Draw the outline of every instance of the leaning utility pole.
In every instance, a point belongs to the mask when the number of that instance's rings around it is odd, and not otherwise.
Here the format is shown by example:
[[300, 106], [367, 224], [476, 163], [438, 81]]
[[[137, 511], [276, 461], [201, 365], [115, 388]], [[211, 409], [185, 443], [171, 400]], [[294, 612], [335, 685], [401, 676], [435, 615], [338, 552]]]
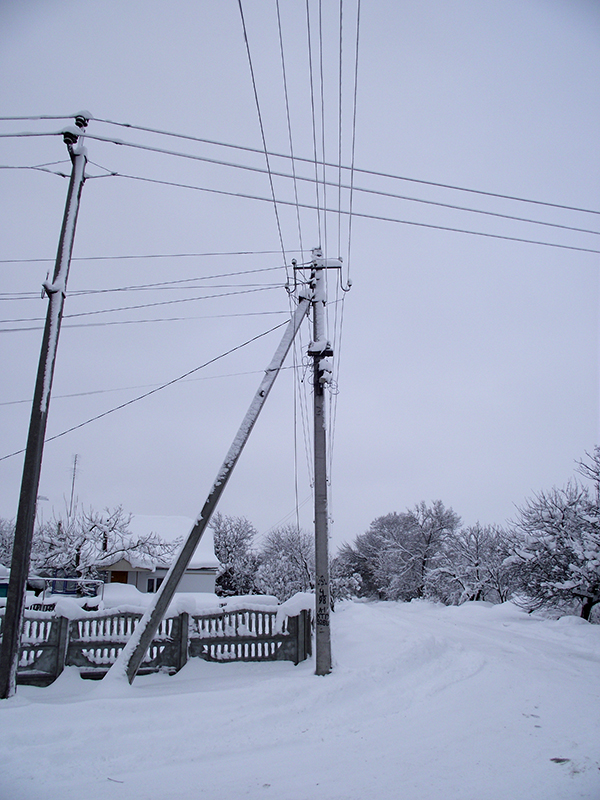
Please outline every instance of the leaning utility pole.
[[44, 288], [49, 301], [32, 407], [17, 517], [0, 657], [0, 699], [8, 698], [16, 692], [16, 676], [19, 659], [26, 584], [29, 572], [31, 551], [46, 425], [60, 328], [81, 193], [85, 177], [86, 154], [79, 139], [89, 120], [83, 114], [75, 118], [77, 128], [66, 130], [63, 135], [72, 161], [72, 169], [52, 283], [44, 282]]
[[313, 291], [313, 338], [308, 353], [313, 357], [314, 439], [314, 502], [315, 524], [316, 662], [316, 675], [325, 675], [332, 671], [330, 629], [330, 584], [329, 571], [326, 442], [325, 387], [331, 381], [333, 349], [326, 337], [325, 322], [326, 288], [324, 271], [328, 268], [341, 268], [341, 261], [337, 259], [323, 259], [321, 249], [313, 249], [311, 284]]
[[310, 309], [310, 297], [302, 295], [286, 330], [227, 454], [210, 492], [194, 525], [157, 593], [109, 673], [115, 675], [125, 674], [131, 685], [183, 575], [207, 526], [265, 402], [301, 324]]

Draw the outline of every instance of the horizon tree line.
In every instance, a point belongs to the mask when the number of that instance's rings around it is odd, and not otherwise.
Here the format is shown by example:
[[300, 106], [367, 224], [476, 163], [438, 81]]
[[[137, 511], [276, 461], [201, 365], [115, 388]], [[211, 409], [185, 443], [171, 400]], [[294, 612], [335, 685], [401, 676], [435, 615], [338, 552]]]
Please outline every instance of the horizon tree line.
[[[463, 527], [458, 513], [438, 500], [428, 504], [422, 501], [404, 512], [392, 512], [374, 519], [368, 530], [341, 546], [331, 561], [332, 601], [353, 597], [405, 602], [422, 597], [452, 605], [470, 601], [504, 602], [511, 599], [530, 611], [547, 607], [578, 613], [587, 621], [600, 600], [600, 446], [578, 463], [577, 473], [591, 484], [591, 488], [574, 478], [564, 487], [539, 492], [526, 501], [506, 527], [479, 524]], [[293, 525], [279, 526], [261, 537], [248, 519], [216, 513], [211, 521], [216, 556], [221, 566], [215, 584], [219, 595], [273, 594], [282, 602], [297, 592], [314, 591], [314, 549], [313, 536]], [[36, 528], [32, 553], [32, 570], [50, 577], [96, 577], [103, 560], [107, 563], [114, 554], [142, 556], [163, 563], [171, 560], [179, 543], [165, 543], [156, 532], [144, 537], [133, 537], [127, 528], [131, 517], [120, 507], [102, 512], [76, 508], [74, 513], [52, 519]], [[14, 534], [14, 523], [0, 518], [0, 563], [9, 566]]]

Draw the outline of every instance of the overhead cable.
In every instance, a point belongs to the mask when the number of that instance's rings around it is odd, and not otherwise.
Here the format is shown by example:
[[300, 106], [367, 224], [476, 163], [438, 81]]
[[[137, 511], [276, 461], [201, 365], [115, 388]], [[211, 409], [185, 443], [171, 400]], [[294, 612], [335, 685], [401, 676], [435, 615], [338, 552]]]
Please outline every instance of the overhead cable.
[[[355, 173], [379, 177], [469, 193], [501, 199], [538, 205], [546, 207], [592, 214], [600, 216], [600, 211], [591, 209], [508, 195], [408, 177], [343, 165], [341, 169], [354, 171]], [[206, 157], [178, 152], [96, 135], [86, 132], [85, 138], [127, 147], [188, 159], [255, 172], [268, 174], [267, 170]], [[23, 136], [45, 136], [62, 135], [62, 131], [51, 133], [36, 133], [0, 134], [0, 138]], [[251, 152], [259, 152], [264, 155], [263, 151], [252, 148], [222, 144], [219, 146], [230, 147]], [[271, 170], [271, 176], [292, 178], [293, 176]], [[269, 156], [289, 159], [290, 155], [268, 152]], [[313, 164], [315, 160], [296, 156], [297, 161]], [[322, 166], [337, 169], [340, 165], [328, 162], [324, 162]], [[362, 191], [385, 195], [385, 193], [364, 189], [355, 188], [355, 191]], [[311, 181], [314, 179], [298, 177], [299, 180]], [[400, 198], [413, 200], [416, 198]]]
[[[223, 256], [270, 255], [278, 255], [280, 251], [271, 251], [245, 251], [223, 252], [190, 253], [144, 254], [134, 254], [110, 256], [88, 256], [72, 257], [70, 261], [102, 261], [117, 260], [140, 259], [157, 259], [190, 258], [202, 257]], [[28, 258], [26, 259], [0, 259], [0, 263], [41, 263], [50, 262], [54, 263], [55, 258]], [[278, 266], [232, 273], [227, 273], [233, 275], [239, 275], [253, 272], [266, 271], [272, 269], [282, 269], [281, 265]], [[116, 174], [115, 177], [129, 177], [137, 179], [135, 176], [127, 176]], [[187, 186], [183, 188], [195, 188]]]
[[[262, 316], [288, 314], [288, 311], [266, 311], [241, 314], [206, 315], [200, 316], [183, 316], [167, 318], [160, 318], [117, 320], [87, 323], [62, 324], [61, 328], [82, 328], [103, 327], [123, 325], [148, 324], [164, 322], [195, 321], [199, 320], [229, 318], [249, 316]], [[28, 327], [14, 328], [8, 328], [0, 329], [0, 333], [28, 332], [33, 331], [43, 330], [44, 325], [37, 325]]]
[[348, 255], [347, 278], [350, 279], [351, 252], [352, 240], [352, 224], [353, 200], [355, 188], [354, 185], [355, 163], [356, 133], [357, 110], [358, 80], [360, 20], [360, 0], [357, 0], [357, 11], [356, 34], [354, 74], [353, 99], [352, 131], [350, 178], [349, 218], [348, 227]]
[[303, 245], [300, 215], [298, 204], [298, 188], [296, 176], [296, 167], [295, 162], [289, 99], [285, 61], [283, 39], [279, 0], [276, 0], [276, 6], [281, 62], [287, 125], [291, 162], [294, 192], [296, 204], [296, 217], [300, 250], [303, 250]]
[[[217, 361], [271, 333], [281, 327], [289, 323], [285, 321], [270, 329], [248, 340], [213, 358], [201, 365], [145, 393], [65, 430], [60, 433], [45, 439], [45, 443], [55, 440], [63, 436], [135, 403], [181, 381], [191, 375]], [[26, 451], [22, 449], [0, 457], [0, 462], [21, 454]]]
[[[312, 57], [312, 42], [310, 18], [309, 0], [306, 0], [307, 43], [308, 47], [309, 82], [310, 88], [311, 110], [313, 149], [313, 159], [308, 162], [314, 165], [315, 178], [314, 179], [316, 195], [317, 226], [318, 230], [318, 246], [322, 247], [322, 228], [320, 206], [320, 200], [318, 170], [317, 137], [316, 139], [316, 117], [314, 93], [313, 58]], [[306, 159], [298, 159], [303, 161]]]
[[64, 115], [56, 116], [48, 115], [26, 116], [14, 116], [0, 117], [0, 121], [28, 121], [51, 120], [63, 120], [72, 119], [78, 114], [71, 114], [69, 115]]
[[[317, 184], [317, 211], [320, 211], [318, 192], [319, 182], [326, 186], [338, 186], [340, 190], [345, 189], [350, 190], [349, 211], [349, 250], [351, 245], [351, 223], [354, 193], [368, 194], [443, 208], [471, 213], [554, 228], [595, 235], [600, 235], [600, 231], [557, 223], [539, 220], [453, 204], [413, 197], [385, 191], [353, 186], [353, 170], [351, 169], [351, 184], [339, 184], [333, 181], [321, 180], [317, 177], [312, 178], [253, 167], [209, 159], [205, 159], [212, 163], [259, 173], [271, 176], [293, 179], [295, 187], [297, 180]], [[47, 172], [64, 177], [69, 177], [66, 173], [56, 172], [40, 167], [20, 167], [0, 166], [0, 169], [29, 169]], [[129, 177], [115, 171], [103, 176], [95, 177]], [[355, 127], [355, 118], [353, 124], [353, 140], [352, 163], [354, 163]], [[184, 158], [190, 158], [206, 160], [199, 157], [173, 153], [171, 155], [178, 155]], [[165, 182], [166, 185], [177, 186], [181, 184]], [[336, 213], [342, 214], [339, 208]], [[283, 203], [279, 199], [276, 203]], [[278, 251], [264, 251], [274, 253]], [[588, 213], [597, 213], [590, 210]]]
[[[350, 166], [326, 162], [324, 166], [336, 169], [340, 168], [360, 174], [408, 182], [456, 191], [464, 192], [501, 199], [538, 205], [554, 208], [592, 214], [600, 215], [600, 211], [596, 210], [545, 201], [514, 195], [510, 195], [451, 184], [421, 179]], [[202, 138], [133, 124], [101, 119], [93, 119], [98, 122], [185, 140], [248, 152], [263, 153], [260, 149]], [[290, 154], [269, 151], [269, 156], [277, 158], [290, 159]], [[357, 11], [357, 53], [358, 51], [360, 12], [360, 0], [358, 0]], [[295, 161], [314, 164], [314, 159], [294, 155]], [[357, 85], [355, 77], [354, 91], [356, 95]], [[355, 74], [357, 70], [358, 60], [355, 64]], [[108, 138], [103, 141], [114, 141]], [[115, 143], [122, 143], [115, 139]]]
[[[453, 232], [502, 240], [518, 242], [570, 250], [600, 254], [600, 250], [595, 249], [528, 239], [446, 226], [432, 224], [353, 211], [352, 215], [356, 217], [425, 228]], [[223, 195], [271, 203], [272, 199], [250, 194], [210, 188], [131, 175], [123, 173], [119, 173], [114, 177], [118, 177], [165, 185]], [[295, 205], [295, 201], [287, 201], [279, 199], [277, 204], [290, 206]], [[299, 207], [315, 210], [315, 206], [301, 203]], [[338, 213], [339, 209], [324, 209], [333, 213]], [[349, 211], [343, 210], [339, 213], [350, 215]]]
[[259, 100], [255, 76], [250, 49], [245, 20], [242, 5], [242, 0], [238, 0], [238, 4], [242, 26], [247, 56], [250, 72], [257, 113], [263, 146], [263, 150], [268, 173], [273, 205], [283, 258], [285, 263], [286, 259], [285, 249], [275, 194], [266, 140]]
[[[262, 287], [258, 289], [249, 289], [241, 291], [222, 293], [214, 295], [188, 298], [181, 298], [173, 300], [159, 301], [153, 303], [149, 303], [130, 306], [74, 313], [64, 315], [62, 319], [72, 319], [77, 317], [90, 316], [108, 313], [133, 310], [137, 310], [160, 306], [177, 304], [199, 300], [211, 299], [235, 295], [246, 294], [262, 291], [266, 291], [273, 288], [282, 288], [277, 284], [276, 286]], [[21, 318], [23, 319], [5, 320], [0, 320], [1, 323], [20, 322], [30, 322], [39, 321], [43, 318]]]
[[[339, 50], [338, 73], [338, 182], [338, 204], [338, 209], [341, 209], [342, 203], [342, 172], [341, 168], [342, 158], [342, 89], [343, 67], [343, 0], [339, 0]], [[339, 255], [341, 252], [341, 239], [342, 217], [338, 213], [338, 226], [337, 249]]]
[[[155, 388], [160, 386], [160, 384], [148, 384], [106, 389], [100, 389], [81, 392], [58, 395], [53, 395], [52, 400], [64, 399], [68, 399], [126, 391], [138, 390], [145, 388]], [[264, 370], [253, 370], [248, 371], [205, 376], [193, 378], [184, 382], [200, 381], [219, 380], [224, 378], [241, 377], [249, 375], [264, 374]], [[0, 406], [31, 404], [31, 398], [21, 400], [0, 402]], [[297, 369], [289, 365], [280, 367], [282, 371], [286, 370]]]

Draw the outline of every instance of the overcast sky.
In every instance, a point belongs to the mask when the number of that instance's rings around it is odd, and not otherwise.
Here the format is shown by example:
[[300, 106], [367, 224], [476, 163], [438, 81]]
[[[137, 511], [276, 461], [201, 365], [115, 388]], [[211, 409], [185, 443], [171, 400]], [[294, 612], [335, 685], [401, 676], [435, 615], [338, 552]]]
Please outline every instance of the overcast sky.
[[[314, 143], [329, 163], [338, 163], [340, 117], [342, 164], [352, 163], [357, 0], [343, 1], [341, 115], [339, 1], [309, 1], [310, 51], [305, 4], [279, 0], [286, 83], [284, 87], [276, 0], [244, 0], [242, 5], [267, 150], [290, 154], [286, 101], [297, 163], [299, 216], [292, 179], [274, 176], [281, 241], [263, 154], [112, 126], [107, 119], [261, 151], [263, 145], [239, 5], [235, 0], [196, 2], [4, 1], [0, 6], [0, 91], [3, 117], [63, 116], [90, 110], [89, 134], [255, 168], [256, 172], [88, 139], [88, 179], [83, 190], [47, 433], [51, 437], [196, 368], [285, 321], [289, 312], [285, 263], [309, 260], [311, 247], [322, 245], [328, 257], [341, 256], [353, 289], [344, 295], [335, 274], [329, 276], [328, 324], [336, 355], [336, 393], [331, 394], [331, 531], [334, 544], [354, 539], [377, 516], [440, 498], [467, 522], [503, 524], [531, 492], [567, 482], [577, 461], [598, 442], [598, 254], [600, 237], [568, 228], [600, 231], [599, 156], [600, 6], [592, 0], [422, 0], [418, 3], [374, 0], [361, 4], [354, 165], [354, 191], [351, 239], [347, 214], [315, 212], [315, 202], [348, 212], [349, 190], [315, 188]], [[123, 506], [129, 513], [196, 516], [283, 332], [280, 328], [168, 388], [46, 444], [38, 510], [46, 519], [70, 498], [73, 457], [79, 455], [75, 495], [88, 508]], [[46, 307], [39, 290], [55, 257], [68, 180], [42, 171], [3, 169], [1, 198], [1, 457], [24, 448]], [[310, 530], [313, 516], [305, 432], [310, 422], [310, 380], [305, 368], [308, 322], [295, 355], [281, 375], [222, 500], [220, 511], [249, 518], [261, 533], [282, 522], [294, 522], [297, 496], [302, 526]], [[0, 138], [0, 165], [13, 167], [65, 162], [49, 169], [70, 172], [61, 136]], [[0, 516], [16, 515], [23, 456], [0, 460]], [[67, 120], [0, 121], [0, 132], [59, 132]], [[544, 225], [418, 203], [416, 199], [552, 223]], [[222, 194], [112, 176], [111, 172], [232, 193]], [[535, 204], [430, 185], [441, 184], [542, 202]], [[292, 175], [290, 159], [270, 158], [271, 170]], [[358, 170], [381, 172], [414, 181], [378, 177]], [[325, 177], [335, 185], [339, 171], [330, 167]], [[159, 288], [123, 289], [178, 281]], [[494, 234], [485, 237], [440, 228]], [[239, 252], [243, 255], [173, 255]]]

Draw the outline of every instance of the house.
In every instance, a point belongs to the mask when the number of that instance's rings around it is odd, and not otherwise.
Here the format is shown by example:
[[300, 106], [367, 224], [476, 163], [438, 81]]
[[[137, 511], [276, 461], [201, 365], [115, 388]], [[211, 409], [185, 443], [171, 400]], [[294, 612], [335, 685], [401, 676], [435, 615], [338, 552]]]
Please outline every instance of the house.
[[[171, 564], [180, 549], [177, 545], [169, 556], [152, 555], [142, 552], [130, 552], [124, 549], [108, 558], [99, 557], [97, 565], [98, 571], [105, 574], [107, 583], [120, 583], [132, 585], [142, 592], [156, 592], [164, 579]], [[213, 530], [207, 527], [179, 584], [178, 592], [214, 592], [219, 563], [214, 553]], [[167, 544], [176, 545], [187, 537], [194, 524], [194, 520], [186, 517], [133, 515], [128, 526], [132, 541], [155, 534]]]

